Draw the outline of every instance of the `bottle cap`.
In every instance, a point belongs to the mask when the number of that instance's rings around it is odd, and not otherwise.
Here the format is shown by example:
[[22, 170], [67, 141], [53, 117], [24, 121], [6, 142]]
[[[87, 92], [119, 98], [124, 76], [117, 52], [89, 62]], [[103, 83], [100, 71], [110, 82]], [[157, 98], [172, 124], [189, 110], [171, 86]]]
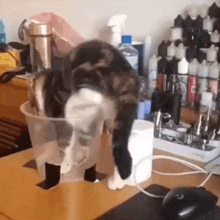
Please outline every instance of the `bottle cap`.
[[174, 22], [174, 26], [177, 27], [184, 28], [185, 26], [184, 27], [184, 22], [185, 22], [181, 15], [180, 14], [175, 18]]
[[164, 57], [162, 57], [158, 62], [158, 73], [165, 73], [168, 63], [167, 59]]
[[177, 60], [174, 56], [173, 59], [168, 62], [167, 63], [166, 74], [169, 75], [173, 74], [177, 74], [178, 70], [178, 64], [179, 60]]
[[212, 62], [214, 62], [217, 58], [217, 50], [214, 45], [213, 43], [207, 51], [207, 61]]
[[203, 28], [203, 18], [199, 15], [198, 15], [194, 23], [193, 24], [194, 28], [196, 28], [197, 32], [200, 31], [201, 32]]
[[205, 59], [206, 61], [206, 55], [207, 57], [206, 53], [200, 50], [196, 55], [196, 57], [199, 63], [202, 63]]
[[196, 56], [197, 52], [197, 48], [196, 47], [192, 45], [191, 47], [190, 45], [190, 47], [186, 49], [186, 58], [188, 62], [191, 62]]
[[193, 75], [196, 76], [197, 74], [199, 64], [196, 58], [194, 59], [193, 60], [190, 64], [189, 62], [189, 75]]
[[131, 44], [132, 42], [132, 36], [130, 35], [122, 35], [121, 39], [122, 37], [122, 43], [127, 44]]
[[203, 30], [199, 40], [200, 42], [200, 47], [205, 48], [206, 48], [210, 47], [211, 43], [210, 39], [210, 35], [207, 30]]
[[176, 48], [175, 44], [173, 43], [171, 43], [171, 45], [167, 47], [167, 56], [170, 57], [174, 57], [175, 56]]
[[172, 41], [179, 40], [179, 39], [182, 40], [182, 28], [178, 27], [171, 27], [171, 39]]
[[191, 17], [188, 15], [185, 19], [185, 26], [187, 30], [189, 28], [192, 27], [193, 22]]
[[209, 70], [206, 60], [202, 60], [204, 61], [199, 65], [198, 72], [198, 76], [201, 77], [205, 77], [203, 78], [208, 77]]
[[178, 47], [177, 46], [175, 55], [176, 59], [182, 60], [181, 59], [186, 56], [186, 49], [183, 44], [184, 43], [180, 43]]
[[215, 1], [209, 8], [208, 15], [213, 18], [215, 18], [219, 16], [219, 8], [216, 4]]
[[158, 47], [158, 56], [165, 57], [167, 56], [167, 45], [165, 41], [162, 41], [160, 45]]
[[210, 39], [212, 43], [219, 43], [220, 39], [220, 34], [219, 36], [218, 30], [216, 30], [211, 34], [211, 38]]
[[219, 66], [217, 61], [213, 63], [209, 68], [209, 77], [211, 78], [218, 79], [219, 77]]
[[189, 67], [189, 63], [187, 61], [185, 57], [181, 59], [178, 63], [178, 73], [181, 74], [188, 74]]

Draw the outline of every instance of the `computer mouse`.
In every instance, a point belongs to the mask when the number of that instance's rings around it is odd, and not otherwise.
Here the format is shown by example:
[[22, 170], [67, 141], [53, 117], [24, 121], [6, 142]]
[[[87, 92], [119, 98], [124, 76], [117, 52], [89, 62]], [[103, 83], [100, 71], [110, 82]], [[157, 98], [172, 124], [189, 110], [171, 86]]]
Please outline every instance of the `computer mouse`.
[[171, 190], [167, 193], [163, 200], [162, 205], [162, 210], [163, 216], [165, 219], [174, 220], [189, 220], [196, 219], [201, 216], [203, 216], [214, 208], [218, 200], [218, 197], [213, 194], [202, 187], [197, 188], [193, 187], [180, 187]]

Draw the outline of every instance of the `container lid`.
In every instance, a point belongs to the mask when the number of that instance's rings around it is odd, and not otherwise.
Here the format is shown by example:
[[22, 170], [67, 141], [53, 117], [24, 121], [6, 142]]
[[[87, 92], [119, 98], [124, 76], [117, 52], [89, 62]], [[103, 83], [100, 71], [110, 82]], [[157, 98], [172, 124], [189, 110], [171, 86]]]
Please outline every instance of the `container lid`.
[[203, 28], [203, 18], [199, 15], [198, 15], [194, 23], [194, 27], [197, 28]]
[[197, 52], [197, 48], [193, 46], [192, 46], [186, 49], [186, 59], [189, 61], [187, 62], [191, 62], [196, 56]]
[[201, 47], [206, 48], [210, 46], [211, 44], [211, 40], [210, 39], [211, 37], [207, 30], [203, 30], [199, 39], [200, 41]]
[[162, 41], [160, 45], [158, 47], [158, 56], [164, 57], [167, 56], [167, 45], [165, 41]]
[[180, 43], [178, 47], [176, 49], [176, 54], [175, 55], [177, 59], [183, 59], [181, 58], [185, 57], [186, 53], [186, 49], [183, 44], [184, 43]]
[[37, 24], [32, 22], [29, 26], [30, 30], [30, 35], [48, 35], [52, 34], [52, 25], [49, 23], [45, 23]]
[[219, 16], [219, 8], [216, 4], [215, 2], [209, 7], [209, 10], [208, 14], [210, 17], [214, 17], [215, 18]]
[[197, 60], [198, 59], [192, 59], [194, 60], [190, 63], [189, 64], [189, 75], [197, 75], [197, 71], [198, 71], [199, 64]]
[[178, 73], [181, 74], [188, 74], [189, 67], [189, 63], [187, 61], [185, 57], [181, 59], [178, 63]]
[[179, 60], [177, 60], [174, 56], [173, 59], [167, 63], [166, 73], [168, 76], [172, 74], [177, 74], [178, 70], [178, 64]]
[[184, 22], [185, 22], [181, 15], [180, 14], [175, 18], [174, 22], [174, 26], [177, 27], [184, 28]]
[[167, 60], [165, 57], [162, 57], [158, 62], [158, 73], [165, 73], [167, 66], [168, 61]]
[[196, 55], [196, 57], [199, 63], [202, 63], [205, 59], [206, 61], [206, 55], [207, 57], [206, 53], [200, 50]]
[[215, 30], [211, 35], [211, 42], [214, 43], [219, 43], [220, 39], [220, 34], [219, 36], [218, 30]]
[[168, 57], [172, 57], [175, 56], [176, 48], [175, 44], [173, 43], [171, 43], [171, 45], [167, 47], [167, 55]]
[[192, 27], [193, 22], [191, 17], [188, 15], [185, 20], [186, 29], [188, 27]]
[[198, 72], [198, 76], [201, 77], [208, 77], [209, 72], [209, 68], [207, 64], [206, 60], [202, 60], [204, 61], [199, 65]]
[[219, 66], [217, 61], [213, 63], [209, 68], [209, 77], [211, 78], [218, 79], [219, 77]]
[[122, 35], [122, 38], [121, 36], [122, 43], [127, 44], [131, 44], [132, 42], [132, 36], [130, 35]]

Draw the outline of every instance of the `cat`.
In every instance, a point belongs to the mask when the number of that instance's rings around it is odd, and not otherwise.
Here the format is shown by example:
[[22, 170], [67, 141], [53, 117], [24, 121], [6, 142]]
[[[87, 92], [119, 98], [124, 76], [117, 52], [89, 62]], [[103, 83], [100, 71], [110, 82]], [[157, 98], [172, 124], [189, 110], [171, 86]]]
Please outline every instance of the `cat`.
[[[28, 96], [32, 107], [36, 114], [49, 117], [59, 117], [63, 118], [74, 117], [74, 104], [82, 99], [93, 103], [95, 99], [99, 105], [104, 109], [106, 121], [112, 134], [112, 153], [117, 172], [122, 180], [127, 178], [131, 175], [132, 162], [132, 158], [128, 150], [128, 140], [132, 126], [137, 114], [139, 100], [140, 86], [139, 77], [121, 52], [115, 47], [106, 42], [99, 40], [90, 40], [82, 43], [72, 49], [68, 55], [64, 58], [62, 71], [45, 70], [45, 71], [35, 74], [28, 83], [29, 87], [29, 91]], [[71, 128], [70, 132], [65, 132], [71, 136]], [[80, 117], [83, 117], [83, 111]]]

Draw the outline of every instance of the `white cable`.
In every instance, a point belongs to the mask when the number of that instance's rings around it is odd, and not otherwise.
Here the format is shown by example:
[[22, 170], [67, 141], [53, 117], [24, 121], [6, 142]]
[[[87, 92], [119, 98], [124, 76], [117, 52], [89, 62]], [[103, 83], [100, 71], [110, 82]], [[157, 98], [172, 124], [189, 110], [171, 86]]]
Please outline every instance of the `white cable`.
[[152, 170], [153, 172], [159, 174], [159, 175], [170, 176], [178, 176], [189, 175], [200, 174], [205, 172], [199, 171], [193, 171], [189, 172], [175, 173], [167, 173], [161, 172], [154, 170]]
[[159, 159], [167, 159], [175, 161], [183, 164], [191, 168], [196, 168], [198, 170], [202, 171], [202, 172], [207, 174], [208, 172], [204, 169], [196, 165], [184, 160], [177, 158], [169, 156], [159, 155], [154, 155], [152, 158], [152, 160]]
[[[164, 173], [157, 171], [153, 171], [162, 175], [183, 175], [194, 174], [203, 173], [207, 174], [208, 172], [202, 168], [196, 165], [184, 160], [173, 157], [161, 155], [155, 155], [152, 157], [152, 161], [156, 159], [166, 159], [175, 161], [183, 164], [191, 168], [197, 169], [197, 171], [188, 172], [176, 173]], [[141, 191], [146, 195], [147, 195], [154, 198], [163, 198], [166, 196], [155, 195], [148, 192], [142, 189], [138, 183], [137, 184], [136, 175], [136, 168], [144, 161], [151, 158], [148, 157], [150, 156], [145, 156], [147, 157], [142, 158], [134, 168], [134, 182], [137, 187]], [[204, 186], [208, 180], [209, 180], [212, 175], [212, 173], [210, 173], [207, 177], [199, 186], [200, 187]]]
[[209, 174], [205, 180], [199, 185], [199, 187], [203, 187], [211, 177], [213, 173], [209, 173]]
[[147, 157], [142, 158], [138, 163], [135, 167], [134, 165], [134, 181], [135, 185], [139, 188], [139, 190], [143, 192], [144, 194], [154, 198], [164, 198], [164, 196], [161, 196], [155, 195], [143, 190], [137, 182], [136, 179], [136, 167], [137, 167], [144, 161], [150, 158], [148, 157], [150, 156], [145, 156]]

